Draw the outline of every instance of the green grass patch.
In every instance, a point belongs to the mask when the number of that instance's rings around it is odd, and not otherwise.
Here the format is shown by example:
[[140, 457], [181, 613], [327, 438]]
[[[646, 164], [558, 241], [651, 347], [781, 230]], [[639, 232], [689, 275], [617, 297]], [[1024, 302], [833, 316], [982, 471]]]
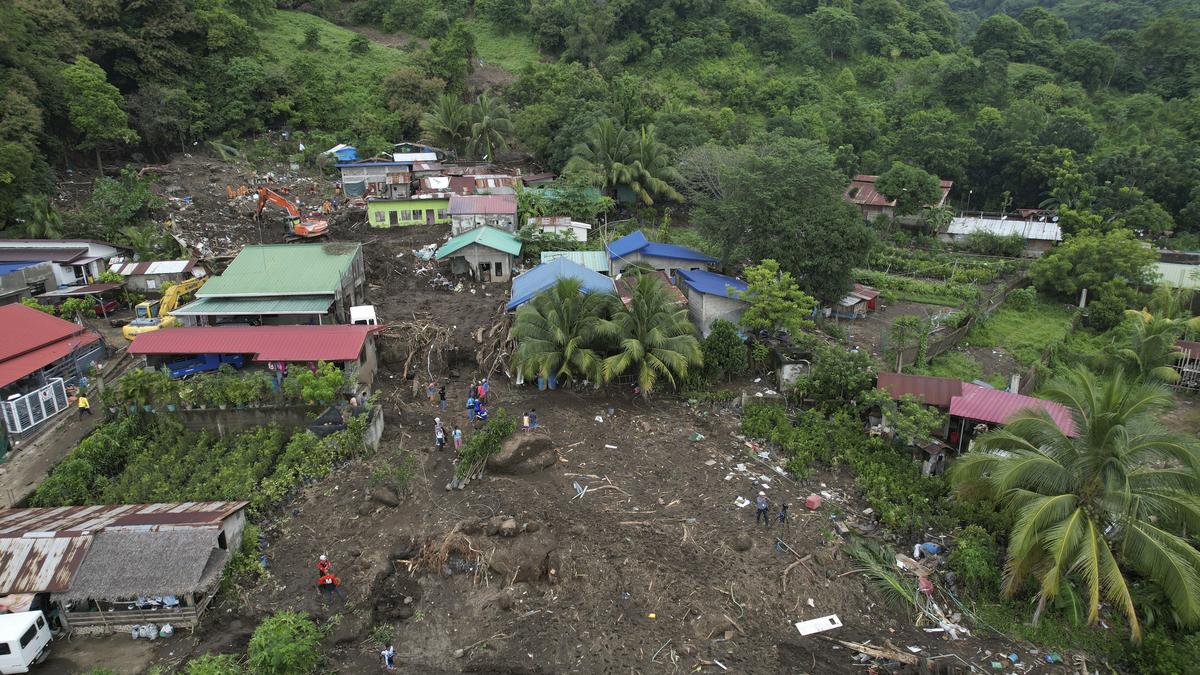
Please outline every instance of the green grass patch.
[[1029, 308], [1017, 309], [1006, 303], [997, 309], [988, 320], [974, 326], [964, 342], [969, 345], [1004, 349], [1023, 365], [1029, 366], [1039, 361], [1048, 346], [1064, 339], [1075, 311], [1055, 302], [1039, 299]]
[[541, 61], [541, 57], [528, 35], [520, 33], [502, 33], [489, 20], [478, 18], [464, 21], [465, 28], [474, 36], [478, 57], [486, 63], [495, 65], [511, 73], [518, 73], [526, 66]]
[[894, 302], [900, 300], [952, 307], [959, 307], [978, 298], [978, 289], [974, 284], [951, 281], [924, 279], [895, 275], [877, 271], [856, 268], [853, 273], [856, 281], [878, 289], [886, 302]]
[[[357, 33], [351, 30], [338, 26], [314, 15], [297, 11], [275, 10], [260, 33], [261, 44], [275, 63], [289, 63], [299, 54], [310, 53], [327, 57], [319, 59], [320, 67], [329, 73], [364, 81], [375, 81], [412, 62], [406, 53], [371, 41], [369, 52], [365, 54], [351, 54], [348, 47], [349, 42]], [[316, 28], [319, 36], [317, 49], [309, 50], [301, 47], [305, 40], [305, 35], [309, 28]]]
[[967, 382], [971, 382], [975, 380], [983, 380], [997, 388], [1002, 389], [1007, 386], [1007, 381], [1004, 375], [998, 374], [984, 375], [982, 365], [967, 352], [949, 351], [931, 360], [925, 367], [905, 366], [905, 372], [922, 375], [951, 378]]

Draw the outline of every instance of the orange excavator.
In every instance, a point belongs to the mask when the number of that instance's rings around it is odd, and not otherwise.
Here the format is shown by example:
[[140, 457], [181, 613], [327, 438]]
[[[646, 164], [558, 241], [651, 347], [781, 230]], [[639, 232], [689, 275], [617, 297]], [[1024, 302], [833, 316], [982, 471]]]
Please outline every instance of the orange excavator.
[[259, 187], [257, 191], [258, 195], [258, 203], [255, 217], [260, 220], [264, 209], [268, 201], [286, 210], [288, 214], [285, 239], [290, 242], [299, 239], [310, 239], [325, 236], [328, 232], [328, 220], [311, 216], [303, 216], [297, 205], [267, 187]]

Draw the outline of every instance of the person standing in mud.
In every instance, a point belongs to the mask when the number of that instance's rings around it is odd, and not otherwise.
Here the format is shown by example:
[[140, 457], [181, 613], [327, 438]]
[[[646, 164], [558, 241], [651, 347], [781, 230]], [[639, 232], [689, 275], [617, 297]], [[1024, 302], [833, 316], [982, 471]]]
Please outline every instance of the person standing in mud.
[[761, 521], [767, 528], [770, 525], [769, 502], [764, 491], [760, 491], [756, 499], [756, 526]]
[[435, 443], [437, 451], [441, 451], [444, 449], [446, 442], [446, 437], [444, 427], [438, 426], [435, 430]]
[[324, 598], [327, 603], [331, 603], [335, 593], [342, 602], [346, 602], [344, 593], [340, 587], [340, 580], [331, 572], [327, 572], [318, 579], [317, 585]]
[[440, 387], [438, 394], [439, 404], [439, 410], [444, 413], [446, 409], [446, 389], [444, 385]]
[[455, 451], [461, 450], [463, 443], [463, 433], [461, 429], [457, 426], [455, 426], [452, 434]]
[[388, 644], [386, 648], [380, 652], [380, 653], [383, 658], [383, 665], [385, 670], [392, 671], [397, 670], [394, 662], [395, 656], [395, 650], [393, 644]]

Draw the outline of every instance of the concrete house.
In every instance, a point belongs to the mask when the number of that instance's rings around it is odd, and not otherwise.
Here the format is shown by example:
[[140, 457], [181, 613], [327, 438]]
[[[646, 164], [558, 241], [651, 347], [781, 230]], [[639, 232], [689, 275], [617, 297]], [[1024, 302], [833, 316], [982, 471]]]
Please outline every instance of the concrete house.
[[615, 276], [631, 265], [640, 264], [665, 273], [673, 278], [678, 270], [707, 270], [718, 262], [715, 258], [686, 247], [649, 241], [639, 229], [607, 245], [610, 263], [610, 275]]
[[247, 503], [243, 502], [197, 502], [133, 505], [76, 506], [61, 508], [20, 508], [0, 510], [0, 558], [5, 562], [0, 572], [0, 594], [30, 596], [32, 606], [43, 607], [59, 628], [78, 634], [128, 633], [133, 625], [170, 623], [177, 628], [194, 628], [214, 595], [224, 569], [241, 544]]
[[451, 233], [456, 236], [481, 227], [488, 227], [514, 233], [516, 228], [517, 203], [515, 195], [510, 194], [488, 195], [457, 195], [451, 195], [449, 202], [449, 210], [451, 222]]
[[[895, 219], [895, 212], [896, 200], [888, 198], [878, 191], [875, 186], [878, 176], [872, 175], [856, 175], [842, 197], [848, 202], [856, 206], [865, 220], [873, 220], [880, 215], [884, 215], [891, 219]], [[947, 180], [940, 180], [941, 193], [937, 202], [928, 206], [936, 208], [944, 205], [954, 182]]]
[[513, 264], [521, 252], [522, 242], [509, 232], [487, 227], [482, 227], [454, 237], [437, 249], [434, 256], [437, 261], [450, 260], [452, 273], [456, 275], [469, 274], [473, 279], [483, 282], [507, 282], [511, 277]]
[[128, 248], [100, 241], [86, 240], [0, 239], [0, 263], [49, 262], [54, 272], [55, 286], [64, 286], [90, 283], [102, 272], [108, 268], [108, 261], [114, 257], [127, 254]]
[[1063, 238], [1059, 224], [1046, 219], [1029, 220], [999, 217], [954, 217], [945, 231], [938, 238], [948, 243], [961, 243], [975, 233], [980, 232], [998, 236], [1020, 236], [1024, 242], [1024, 256], [1029, 257], [1040, 257], [1052, 249]]
[[748, 285], [742, 280], [704, 270], [681, 270], [676, 273], [677, 286], [683, 288], [687, 298], [690, 317], [703, 337], [711, 332], [711, 325], [720, 318], [736, 324], [749, 303], [739, 298], [736, 293], [747, 291]]
[[77, 384], [88, 368], [106, 355], [105, 345], [100, 335], [73, 322], [64, 320], [18, 303], [0, 306], [0, 326], [4, 327], [4, 339], [0, 341], [0, 406], [5, 426], [10, 434], [23, 434], [35, 428], [47, 419], [69, 408], [66, 386]]
[[139, 292], [160, 291], [167, 282], [177, 283], [190, 278], [201, 278], [208, 275], [203, 267], [198, 265], [195, 259], [186, 260], [143, 262], [115, 262], [109, 270], [125, 277], [125, 287], [130, 290]]
[[580, 242], [586, 242], [592, 226], [590, 224], [571, 220], [569, 216], [537, 216], [528, 218], [527, 224], [546, 234], [554, 234], [563, 235]]
[[387, 227], [421, 225], [444, 225], [450, 223], [449, 209], [450, 197], [447, 193], [423, 193], [404, 199], [368, 199], [367, 210], [369, 224], [373, 227]]
[[29, 261], [23, 262], [0, 263], [0, 305], [16, 302], [42, 294], [58, 285], [56, 279], [53, 264], [48, 261]]
[[173, 315], [181, 317], [186, 325], [218, 325], [228, 323], [283, 325], [349, 323], [349, 307], [366, 304], [366, 280], [361, 243], [337, 243], [319, 244], [283, 244], [246, 246], [221, 275], [211, 278], [196, 294], [197, 300], [173, 311]]
[[343, 191], [347, 197], [358, 197], [363, 196], [381, 199], [405, 199], [412, 194], [412, 164], [376, 159], [347, 162], [339, 162], [336, 166], [340, 172]]

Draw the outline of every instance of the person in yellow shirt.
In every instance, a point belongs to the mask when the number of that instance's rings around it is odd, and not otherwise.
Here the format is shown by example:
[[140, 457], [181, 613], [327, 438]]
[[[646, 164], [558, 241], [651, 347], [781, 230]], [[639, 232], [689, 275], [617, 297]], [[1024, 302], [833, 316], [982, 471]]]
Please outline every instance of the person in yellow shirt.
[[90, 408], [90, 403], [85, 395], [81, 394], [78, 398], [77, 402], [79, 411], [79, 417], [82, 417], [85, 413], [89, 416], [93, 414]]

